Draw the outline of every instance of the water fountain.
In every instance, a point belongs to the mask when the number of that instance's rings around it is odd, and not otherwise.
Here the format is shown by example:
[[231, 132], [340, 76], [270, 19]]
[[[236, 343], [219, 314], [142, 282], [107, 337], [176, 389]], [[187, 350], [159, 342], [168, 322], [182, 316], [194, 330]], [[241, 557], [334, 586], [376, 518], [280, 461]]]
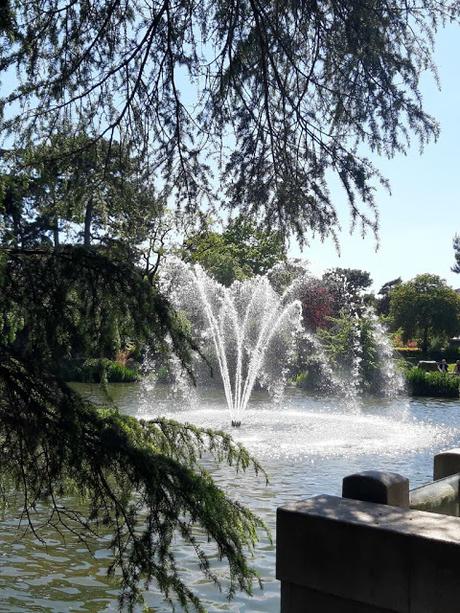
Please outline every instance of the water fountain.
[[266, 277], [262, 276], [243, 282], [236, 281], [229, 287], [225, 287], [214, 280], [199, 266], [189, 267], [174, 259], [162, 281], [168, 285], [168, 293], [174, 305], [189, 316], [195, 328], [201, 329], [201, 340], [212, 346], [217, 362], [233, 427], [239, 427], [253, 390], [257, 382], [265, 387], [276, 397], [283, 388], [288, 371], [289, 359], [296, 341], [302, 331], [301, 306], [298, 300], [289, 299], [289, 291], [279, 296], [274, 290]]
[[375, 315], [369, 308], [356, 308], [350, 299], [349, 319], [352, 323], [352, 332], [350, 340], [351, 362], [349, 369], [341, 373], [334, 370], [318, 337], [305, 329], [302, 319], [302, 307], [298, 298], [309, 283], [317, 281], [307, 273], [302, 273], [283, 291], [276, 291], [269, 280], [270, 275], [254, 277], [243, 282], [237, 281], [227, 288], [212, 278], [198, 265], [191, 266], [173, 257], [163, 268], [161, 279], [162, 288], [177, 309], [184, 314], [209, 361], [214, 363], [223, 388], [232, 426], [239, 427], [254, 389], [260, 387], [267, 389], [272, 397], [279, 400], [296, 356], [303, 351], [301, 362], [303, 368], [310, 362], [320, 366], [320, 393], [337, 396], [349, 412], [359, 412], [358, 398], [362, 390], [363, 334], [361, 323], [366, 317], [368, 333], [373, 337], [378, 364], [376, 377], [381, 388], [381, 395], [389, 398], [396, 397], [403, 389], [403, 379], [396, 368], [391, 345], [385, 331]]

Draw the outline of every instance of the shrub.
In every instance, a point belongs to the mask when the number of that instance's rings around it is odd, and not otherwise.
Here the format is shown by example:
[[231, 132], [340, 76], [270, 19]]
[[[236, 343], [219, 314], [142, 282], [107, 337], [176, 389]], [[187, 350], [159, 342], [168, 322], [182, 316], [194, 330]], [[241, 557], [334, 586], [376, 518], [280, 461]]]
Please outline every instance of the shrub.
[[424, 352], [419, 349], [414, 349], [406, 347], [398, 347], [396, 350], [401, 357], [410, 362], [416, 362], [420, 360], [432, 360], [439, 361], [444, 358], [449, 362], [454, 362], [458, 359], [460, 359], [460, 351], [456, 346], [451, 346], [442, 352], [441, 350]]
[[291, 382], [297, 387], [307, 389], [310, 387], [310, 384], [308, 372], [298, 372], [291, 380]]
[[113, 383], [130, 382], [134, 382], [139, 380], [139, 376], [137, 372], [131, 368], [115, 362], [111, 362], [107, 367], [107, 381]]
[[436, 372], [426, 372], [418, 368], [412, 368], [406, 372], [406, 377], [411, 395], [416, 396], [448, 397], [455, 398], [459, 398], [459, 378], [453, 375]]
[[61, 373], [62, 377], [67, 381], [91, 383], [99, 383], [103, 382], [114, 383], [125, 383], [138, 381], [140, 377], [137, 371], [133, 369], [113, 361], [106, 359], [89, 359], [84, 361], [71, 360], [64, 364]]

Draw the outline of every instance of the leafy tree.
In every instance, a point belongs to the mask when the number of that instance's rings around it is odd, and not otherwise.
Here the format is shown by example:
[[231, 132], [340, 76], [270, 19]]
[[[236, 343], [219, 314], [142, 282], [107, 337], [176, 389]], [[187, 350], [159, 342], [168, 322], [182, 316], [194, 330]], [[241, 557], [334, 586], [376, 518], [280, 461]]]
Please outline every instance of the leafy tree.
[[[197, 535], [197, 527], [214, 544], [218, 556], [229, 562], [229, 597], [238, 589], [250, 592], [255, 575], [244, 557], [245, 549], [254, 545], [261, 522], [247, 509], [232, 500], [214, 483], [198, 461], [204, 451], [238, 468], [259, 467], [241, 446], [234, 443], [228, 435], [160, 419], [141, 421], [119, 414], [115, 408], [104, 409], [89, 404], [58, 378], [61, 359], [79, 349], [91, 354], [109, 355], [129, 340], [140, 339], [154, 351], [168, 352], [167, 336], [186, 370], [190, 370], [191, 341], [182, 329], [180, 320], [166, 301], [125, 256], [120, 260], [102, 249], [63, 245], [57, 248], [2, 248], [0, 256], [0, 475], [2, 496], [18, 489], [22, 490], [23, 518], [38, 539], [43, 525], [34, 522], [34, 508], [39, 500], [48, 500], [48, 523], [60, 533], [67, 531], [89, 547], [92, 537], [112, 531], [113, 560], [109, 572], [120, 571], [121, 601], [131, 609], [140, 596], [139, 582], [155, 582], [167, 599], [175, 598], [188, 610], [204, 611], [201, 603], [181, 578], [175, 561], [173, 542], [176, 532], [195, 549], [200, 567], [208, 579], [218, 582], [209, 565], [209, 556]], [[62, 497], [69, 492], [80, 495], [87, 504], [86, 509], [75, 508]]]
[[353, 224], [377, 230], [373, 184], [383, 180], [369, 159], [358, 154], [365, 143], [373, 152], [390, 156], [406, 150], [413, 134], [422, 144], [439, 133], [437, 123], [423, 109], [419, 88], [420, 77], [427, 68], [433, 71], [432, 50], [435, 31], [446, 21], [458, 18], [459, 8], [455, 0], [366, 1], [262, 2], [258, 0], [202, 1], [196, 5], [188, 0], [121, 3], [107, 0], [65, 4], [59, 0], [2, 3], [0, 66], [5, 75], [16, 73], [1, 97], [1, 133], [23, 142], [54, 132], [65, 119], [96, 138], [128, 134], [161, 173], [165, 190], [192, 209], [211, 190], [213, 170], [218, 167], [221, 201], [264, 220], [271, 227], [305, 238], [308, 233], [333, 234], [339, 220], [326, 184], [330, 173], [335, 173], [347, 193]]
[[338, 267], [325, 272], [322, 279], [334, 299], [334, 313], [338, 315], [343, 311], [351, 312], [359, 314], [364, 306], [365, 290], [370, 287], [372, 281], [368, 272], [357, 269], [350, 269]]
[[328, 327], [318, 331], [326, 352], [334, 366], [334, 370], [338, 373], [347, 381], [352, 380], [362, 392], [377, 394], [381, 391], [382, 377], [380, 358], [374, 332], [374, 325], [372, 319], [366, 315], [355, 319], [344, 313], [339, 316], [330, 318]]
[[307, 329], [315, 332], [320, 328], [327, 328], [330, 324], [330, 318], [334, 315], [335, 303], [334, 296], [323, 281], [316, 279], [310, 279], [302, 284], [299, 291], [299, 296], [302, 306], [303, 321]]
[[392, 290], [403, 282], [400, 276], [397, 279], [391, 280], [385, 283], [380, 289], [378, 293], [380, 297], [377, 301], [376, 307], [379, 315], [389, 315], [390, 309], [390, 299]]
[[306, 277], [310, 278], [308, 272], [308, 262], [297, 258], [290, 258], [276, 264], [267, 272], [270, 283], [277, 293], [282, 294], [291, 286], [299, 282]]
[[[137, 343], [154, 354], [175, 352], [191, 377], [190, 351], [197, 350], [177, 316], [155, 286], [155, 274], [165, 237], [171, 226], [138, 160], [124, 146], [103, 140], [94, 143], [84, 135], [62, 135], [41, 146], [16, 151], [10, 156], [1, 181], [3, 223], [0, 229], [0, 476], [4, 498], [17, 488], [24, 494], [22, 517], [37, 538], [42, 538], [33, 511], [38, 500], [48, 500], [48, 522], [59, 534], [66, 530], [89, 547], [92, 537], [112, 531], [113, 560], [109, 572], [120, 571], [121, 602], [131, 609], [141, 596], [140, 584], [154, 582], [168, 600], [176, 599], [188, 610], [203, 611], [200, 601], [182, 580], [176, 566], [173, 541], [177, 533], [196, 551], [198, 563], [207, 578], [218, 583], [196, 529], [202, 531], [204, 541], [214, 541], [216, 554], [229, 563], [229, 597], [238, 589], [250, 592], [255, 576], [244, 555], [254, 546], [261, 523], [249, 510], [231, 500], [210, 478], [198, 460], [204, 452], [241, 470], [259, 465], [226, 434], [160, 419], [141, 423], [114, 410], [94, 406], [67, 387], [60, 377], [66, 359], [75, 355], [95, 358], [103, 370], [110, 359]], [[79, 494], [87, 504], [83, 511], [63, 502], [63, 494]], [[82, 244], [60, 244], [62, 233]], [[145, 260], [139, 259], [146, 242]]]
[[441, 336], [445, 339], [450, 336], [457, 334], [460, 328], [460, 298], [454, 290], [447, 286], [446, 282], [436, 275], [428, 274], [422, 274], [407, 282], [399, 285], [392, 290], [390, 297], [390, 313], [395, 329], [401, 328], [404, 342], [412, 338], [417, 338], [423, 351], [428, 351], [432, 338]]
[[258, 228], [247, 219], [239, 218], [230, 222], [222, 233], [211, 230], [208, 226], [202, 231], [189, 237], [184, 243], [182, 250], [182, 255], [186, 261], [200, 264], [218, 281], [227, 286], [236, 280], [243, 280], [255, 275], [261, 275], [266, 273], [276, 264], [286, 259], [286, 250], [281, 236], [276, 232], [265, 231]]
[[[155, 195], [152, 183], [142, 163], [131, 155], [129, 145], [101, 139], [95, 143], [85, 134], [70, 136], [65, 132], [53, 137], [49, 143], [10, 153], [5, 175], [9, 188], [4, 191], [4, 212], [11, 220], [9, 225], [16, 227], [19, 223], [30, 229], [36, 226], [57, 246], [60, 241], [60, 235], [64, 229], [74, 242], [81, 242], [85, 245], [112, 240], [121, 240], [133, 244], [140, 244], [148, 238], [149, 233], [154, 231], [163, 212], [164, 206]], [[16, 238], [16, 245], [25, 244], [23, 239], [20, 243]]]
[[34, 245], [45, 244], [51, 244], [53, 236], [55, 239], [55, 243], [59, 243], [57, 223], [49, 215], [38, 212], [35, 208], [30, 183], [25, 176], [3, 175], [1, 179], [0, 202], [0, 213], [2, 218], [1, 231], [4, 245], [26, 248]]

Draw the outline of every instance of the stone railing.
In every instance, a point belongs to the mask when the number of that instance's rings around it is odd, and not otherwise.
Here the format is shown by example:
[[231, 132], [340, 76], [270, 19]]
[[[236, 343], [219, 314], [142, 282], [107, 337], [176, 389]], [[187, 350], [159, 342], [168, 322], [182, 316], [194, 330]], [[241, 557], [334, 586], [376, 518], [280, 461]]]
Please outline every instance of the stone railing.
[[[348, 476], [343, 481], [342, 497], [323, 495], [279, 508], [277, 516], [277, 577], [281, 582], [281, 613], [460, 613], [460, 517], [439, 514], [440, 509], [447, 507], [458, 511], [459, 493], [460, 448], [437, 455], [434, 460], [434, 483], [409, 491], [408, 479], [394, 473], [368, 471]], [[439, 513], [428, 512], [419, 508], [435, 510]]]

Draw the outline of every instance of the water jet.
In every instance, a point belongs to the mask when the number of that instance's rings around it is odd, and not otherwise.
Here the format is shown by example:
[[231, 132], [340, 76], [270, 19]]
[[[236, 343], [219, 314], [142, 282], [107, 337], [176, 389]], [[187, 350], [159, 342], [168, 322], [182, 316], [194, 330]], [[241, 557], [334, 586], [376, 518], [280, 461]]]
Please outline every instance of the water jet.
[[174, 258], [167, 269], [165, 290], [176, 307], [185, 313], [205, 348], [207, 355], [214, 355], [222, 381], [232, 427], [240, 428], [244, 412], [256, 384], [268, 389], [275, 397], [285, 385], [289, 367], [289, 355], [303, 329], [302, 322], [301, 304], [287, 291], [281, 296], [274, 290], [266, 276], [255, 277], [244, 281], [236, 281], [229, 287], [223, 286], [208, 275], [200, 265], [190, 266]]

